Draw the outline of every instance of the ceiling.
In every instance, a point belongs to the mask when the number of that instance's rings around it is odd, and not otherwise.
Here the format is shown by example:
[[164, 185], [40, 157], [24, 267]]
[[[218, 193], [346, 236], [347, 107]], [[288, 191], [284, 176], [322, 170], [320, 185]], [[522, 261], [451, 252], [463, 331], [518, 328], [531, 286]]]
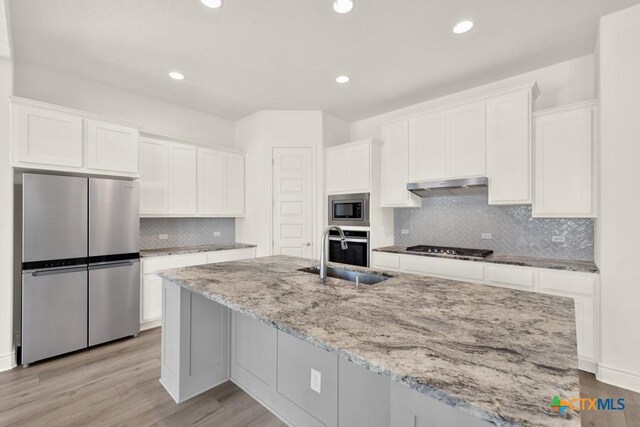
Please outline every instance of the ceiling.
[[[639, 2], [638, 0], [358, 0], [352, 13], [338, 16], [332, 9], [333, 0], [227, 0], [221, 9], [208, 9], [197, 0], [10, 0], [9, 8], [14, 58], [234, 120], [262, 109], [301, 110], [323, 110], [351, 121], [356, 120], [593, 52], [599, 17]], [[455, 23], [466, 18], [475, 21], [475, 27], [464, 35], [454, 35], [451, 30]], [[337, 74], [349, 74], [351, 82], [343, 86], [334, 82]], [[187, 79], [173, 82], [166, 74], [178, 69]]]

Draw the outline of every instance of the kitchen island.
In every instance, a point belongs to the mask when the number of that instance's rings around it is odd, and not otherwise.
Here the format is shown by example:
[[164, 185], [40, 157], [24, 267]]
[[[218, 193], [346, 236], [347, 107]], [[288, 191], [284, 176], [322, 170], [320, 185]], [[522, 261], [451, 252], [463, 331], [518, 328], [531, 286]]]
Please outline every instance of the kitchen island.
[[[161, 382], [177, 401], [182, 401], [230, 379], [291, 425], [420, 425], [428, 422], [437, 425], [580, 425], [579, 414], [568, 410], [561, 415], [549, 406], [554, 396], [569, 398], [579, 396], [574, 308], [572, 299], [401, 273], [386, 273], [390, 278], [377, 284], [356, 286], [351, 282], [329, 277], [323, 286], [315, 275], [300, 270], [315, 264], [312, 260], [283, 256], [275, 256], [162, 271], [164, 302]], [[353, 270], [369, 273], [373, 270], [348, 266]]]

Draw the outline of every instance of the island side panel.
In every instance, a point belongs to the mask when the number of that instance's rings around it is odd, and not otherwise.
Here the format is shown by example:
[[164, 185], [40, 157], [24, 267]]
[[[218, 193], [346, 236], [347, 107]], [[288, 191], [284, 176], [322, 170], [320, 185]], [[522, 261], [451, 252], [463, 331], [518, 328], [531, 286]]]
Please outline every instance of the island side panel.
[[228, 308], [181, 287], [167, 280], [163, 280], [163, 310], [161, 368], [161, 382], [176, 402], [181, 403], [230, 379], [229, 358], [229, 347], [230, 313]]

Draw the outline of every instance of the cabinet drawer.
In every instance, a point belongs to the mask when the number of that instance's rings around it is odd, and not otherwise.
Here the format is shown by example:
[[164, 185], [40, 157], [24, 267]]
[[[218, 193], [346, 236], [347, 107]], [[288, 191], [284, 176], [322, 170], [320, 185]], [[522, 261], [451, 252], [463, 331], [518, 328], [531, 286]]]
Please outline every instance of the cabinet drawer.
[[165, 256], [167, 257], [162, 257], [142, 258], [142, 273], [145, 274], [155, 273], [156, 271], [174, 268], [176, 267], [176, 260], [174, 256]]
[[533, 291], [534, 284], [533, 271], [532, 269], [525, 267], [516, 267], [512, 266], [487, 264], [485, 272], [486, 276], [486, 283], [489, 285], [529, 291]]
[[[338, 365], [337, 354], [326, 351], [282, 332], [278, 332], [277, 392], [326, 425], [337, 425], [337, 405], [338, 401], [337, 390], [337, 371]], [[312, 369], [320, 373], [320, 393], [310, 389], [310, 383]]]
[[206, 252], [206, 263], [216, 263], [229, 261], [246, 259], [255, 257], [255, 248], [245, 248], [241, 249], [227, 250], [220, 251]]
[[540, 292], [543, 293], [565, 295], [573, 295], [577, 294], [591, 296], [594, 294], [594, 275], [574, 272], [570, 272], [546, 270], [539, 271], [539, 278]]
[[176, 264], [175, 268], [178, 268], [190, 266], [206, 264], [207, 262], [207, 258], [206, 253], [197, 253], [193, 254], [175, 255], [176, 260], [175, 263]]
[[482, 262], [465, 261], [432, 257], [428, 257], [409, 255], [401, 255], [400, 260], [401, 270], [413, 273], [436, 276], [458, 280], [477, 282], [483, 282], [484, 278], [484, 267]]
[[398, 254], [379, 252], [372, 252], [372, 267], [377, 268], [392, 270], [398, 270], [400, 267], [400, 255]]

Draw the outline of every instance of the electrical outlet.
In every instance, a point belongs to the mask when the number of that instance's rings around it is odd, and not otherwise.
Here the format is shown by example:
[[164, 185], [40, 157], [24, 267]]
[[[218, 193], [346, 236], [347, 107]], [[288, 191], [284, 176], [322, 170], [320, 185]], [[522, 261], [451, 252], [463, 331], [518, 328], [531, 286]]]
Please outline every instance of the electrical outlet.
[[566, 239], [565, 238], [564, 236], [552, 236], [552, 242], [560, 243], [564, 243]]
[[160, 234], [159, 237], [160, 240], [167, 240], [168, 238], [168, 234]]
[[407, 235], [409, 234], [409, 230], [407, 229], [402, 229], [401, 232], [402, 235]]
[[492, 239], [492, 233], [481, 233], [481, 239]]
[[311, 389], [319, 394], [321, 394], [321, 373], [312, 368], [311, 371], [310, 387]]
[[215, 232], [213, 233], [214, 237], [218, 237], [221, 236], [221, 232], [217, 231], [213, 231]]

